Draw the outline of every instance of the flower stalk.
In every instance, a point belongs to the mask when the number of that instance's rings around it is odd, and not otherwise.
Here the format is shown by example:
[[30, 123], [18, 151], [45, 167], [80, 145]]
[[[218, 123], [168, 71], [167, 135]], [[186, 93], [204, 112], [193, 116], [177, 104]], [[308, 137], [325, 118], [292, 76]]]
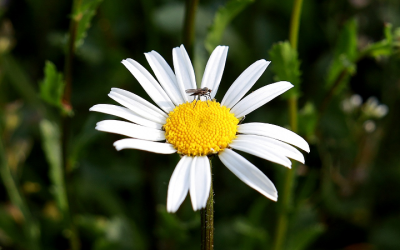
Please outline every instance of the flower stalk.
[[[211, 180], [211, 184], [209, 196], [205, 209], [201, 209], [201, 249], [204, 250], [212, 250], [214, 246], [214, 206], [213, 208], [214, 202], [214, 195], [212, 181], [212, 177]], [[210, 159], [210, 172], [212, 172], [212, 164]]]
[[195, 35], [195, 18], [199, 0], [186, 0], [186, 7], [184, 24], [183, 35], [183, 43], [187, 49], [188, 53], [191, 58], [193, 58], [193, 46]]
[[[291, 205], [292, 199], [293, 187], [295, 179], [295, 175], [297, 164], [297, 162], [293, 162], [291, 171], [286, 171], [284, 181], [284, 185], [283, 194], [280, 202], [278, 218], [276, 226], [276, 232], [275, 236], [273, 250], [280, 250], [284, 248], [284, 244], [287, 232], [289, 220], [289, 216]], [[297, 50], [301, 11], [302, 7], [303, 0], [294, 0], [289, 36], [289, 41], [293, 49]], [[288, 100], [289, 117], [290, 121], [289, 121], [291, 129], [293, 132], [297, 133], [297, 114], [298, 108], [296, 95], [292, 95]]]

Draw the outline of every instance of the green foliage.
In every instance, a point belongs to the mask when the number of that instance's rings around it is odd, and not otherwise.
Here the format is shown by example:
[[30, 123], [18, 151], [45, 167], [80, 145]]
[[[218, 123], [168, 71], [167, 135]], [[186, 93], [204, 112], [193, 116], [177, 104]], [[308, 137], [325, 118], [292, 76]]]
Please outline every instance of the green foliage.
[[209, 30], [207, 37], [205, 41], [205, 46], [210, 54], [220, 42], [224, 32], [227, 26], [233, 19], [237, 15], [246, 7], [255, 0], [231, 0], [224, 6], [219, 8], [219, 9], [215, 15], [213, 23]]
[[345, 71], [351, 74], [354, 74], [356, 70], [355, 62], [357, 58], [357, 24], [355, 19], [351, 19], [345, 24], [338, 38], [334, 51], [334, 55], [327, 77], [327, 87], [331, 87], [335, 82], [343, 71]]
[[6, 209], [2, 208], [0, 210], [0, 227], [2, 230], [2, 234], [4, 246], [6, 247], [13, 244], [17, 243], [23, 245], [25, 246], [23, 247], [28, 247], [27, 241], [28, 241], [25, 236], [21, 230], [16, 224], [13, 219], [10, 213], [7, 212]]
[[300, 67], [300, 60], [299, 62], [297, 51], [292, 48], [289, 42], [280, 42], [273, 45], [269, 52], [269, 54], [271, 61], [271, 70], [275, 73], [274, 80], [277, 81], [287, 81], [291, 82], [295, 87], [283, 94], [283, 96], [287, 98], [293, 96], [298, 97], [300, 94], [299, 90], [301, 81], [300, 78], [301, 74]]
[[[36, 219], [32, 218], [31, 214], [27, 205], [21, 194], [13, 175], [13, 171], [8, 163], [12, 159], [11, 154], [7, 155], [3, 143], [3, 138], [1, 138], [0, 145], [0, 176], [7, 192], [8, 196], [12, 203], [11, 207], [7, 210], [14, 211], [6, 214], [2, 214], [4, 211], [0, 208], [0, 229], [5, 230], [6, 236], [6, 240], [14, 240], [18, 244], [29, 246], [32, 250], [40, 250], [39, 241], [40, 231], [38, 223], [36, 223]], [[13, 213], [14, 212], [13, 220], [19, 220], [23, 225], [23, 236], [14, 237], [17, 234], [21, 234], [19, 228], [10, 224]], [[2, 124], [0, 124], [0, 135], [3, 135]], [[27, 242], [21, 240], [22, 237], [26, 238]]]
[[400, 29], [398, 28], [393, 31], [393, 29], [392, 24], [388, 23], [386, 23], [384, 29], [384, 39], [378, 42], [374, 43], [373, 43], [368, 46], [361, 52], [361, 56], [369, 56], [378, 59], [385, 56], [386, 57], [399, 52], [400, 48]]
[[356, 74], [357, 64], [358, 61], [366, 57], [372, 57], [379, 60], [382, 57], [387, 57], [398, 53], [399, 49], [399, 41], [400, 35], [396, 29], [393, 33], [391, 24], [387, 23], [384, 28], [384, 39], [378, 42], [370, 44], [360, 50], [358, 49], [357, 38], [357, 24], [355, 19], [351, 19], [344, 25], [343, 29], [340, 33], [338, 40], [335, 46], [334, 55], [327, 76], [327, 82], [326, 87], [330, 88], [332, 92], [331, 95], [337, 95], [346, 86], [350, 78], [350, 76]]
[[301, 135], [305, 135], [307, 139], [311, 142], [315, 140], [314, 135], [317, 123], [317, 118], [318, 120], [316, 109], [314, 105], [310, 102], [307, 102], [299, 111], [299, 120], [302, 121], [299, 125], [299, 132]]
[[39, 83], [40, 87], [40, 95], [43, 100], [52, 105], [61, 108], [62, 106], [62, 100], [63, 92], [65, 84], [63, 80], [63, 76], [61, 72], [60, 74], [53, 63], [49, 61], [46, 61], [44, 69], [44, 79]]
[[90, 27], [92, 18], [95, 16], [97, 8], [102, 1], [103, 0], [83, 0], [81, 5], [76, 11], [73, 15], [73, 19], [74, 19], [79, 22], [78, 23], [77, 32], [76, 30], [75, 47], [77, 48], [81, 46], [82, 45], [87, 34], [87, 31]]
[[139, 249], [140, 244], [132, 238], [132, 231], [126, 219], [127, 218], [114, 217], [110, 219], [102, 217], [89, 215], [82, 216], [82, 215], [77, 217], [77, 222], [84, 231], [89, 234], [91, 238], [94, 243], [93, 249], [97, 250], [120, 249]]
[[50, 167], [49, 172], [49, 177], [53, 184], [52, 189], [52, 193], [54, 194], [58, 207], [63, 214], [63, 216], [67, 216], [68, 207], [66, 194], [64, 182], [64, 172], [62, 164], [61, 143], [61, 134], [59, 126], [55, 123], [48, 120], [43, 119], [40, 123], [40, 129], [42, 140], [42, 146], [46, 156], [48, 162]]

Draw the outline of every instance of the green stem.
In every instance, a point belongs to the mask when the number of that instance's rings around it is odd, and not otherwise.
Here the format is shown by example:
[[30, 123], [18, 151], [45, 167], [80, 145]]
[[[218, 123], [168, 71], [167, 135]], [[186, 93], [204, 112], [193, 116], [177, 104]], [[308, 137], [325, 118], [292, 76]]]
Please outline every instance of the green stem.
[[300, 19], [302, 7], [303, 0], [295, 0], [292, 13], [290, 29], [289, 36], [289, 40], [291, 45], [293, 49], [297, 50], [298, 38], [299, 29], [300, 23]]
[[0, 141], [0, 175], [12, 204], [18, 208], [21, 212], [24, 218], [23, 228], [25, 235], [29, 241], [28, 245], [30, 249], [36, 250], [40, 249], [39, 245], [40, 231], [39, 227], [37, 223], [33, 218], [19, 191], [16, 183], [13, 177], [10, 169], [7, 162], [4, 148], [3, 141]]
[[[201, 209], [201, 249], [204, 250], [210, 250], [214, 249], [214, 207], [213, 209], [214, 201], [214, 196], [212, 180], [211, 178], [211, 186], [209, 196], [206, 207], [203, 209]], [[210, 170], [212, 173], [212, 168], [211, 161], [210, 159]]]
[[[284, 244], [287, 232], [288, 225], [289, 219], [289, 215], [291, 208], [293, 187], [295, 179], [295, 174], [297, 165], [296, 162], [293, 162], [291, 171], [286, 171], [284, 182], [284, 186], [283, 193], [279, 202], [279, 212], [276, 227], [276, 231], [273, 250], [280, 250], [284, 248]], [[293, 49], [297, 50], [298, 40], [298, 36], [300, 23], [300, 19], [303, 0], [294, 0], [294, 4], [292, 13], [290, 30], [289, 37], [289, 41]], [[288, 100], [290, 123], [291, 130], [294, 132], [297, 132], [297, 96], [293, 95]]]
[[[69, 30], [69, 38], [66, 57], [65, 58], [65, 66], [64, 70], [65, 80], [65, 87], [62, 101], [64, 109], [64, 113], [62, 119], [62, 137], [61, 141], [62, 153], [62, 161], [63, 169], [61, 178], [64, 180], [65, 172], [71, 171], [68, 162], [68, 154], [67, 150], [68, 146], [68, 140], [70, 132], [70, 119], [69, 115], [72, 111], [71, 99], [72, 91], [73, 60], [75, 52], [76, 47], [75, 46], [78, 27], [83, 15], [80, 11], [82, 0], [74, 0], [72, 5], [72, 9], [70, 25]], [[80, 250], [80, 244], [77, 230], [72, 220], [68, 204], [67, 195], [65, 195], [65, 203], [67, 204], [66, 208], [68, 208], [65, 214], [65, 220], [67, 224], [69, 232], [68, 238], [70, 243], [70, 248], [73, 250]], [[57, 184], [62, 185], [64, 190], [66, 190], [66, 186], [65, 182], [61, 182]]]
[[193, 50], [194, 52], [193, 46], [195, 35], [195, 20], [196, 12], [199, 0], [186, 0], [186, 8], [184, 25], [183, 34], [183, 42], [190, 57], [193, 58]]
[[65, 66], [64, 70], [65, 80], [65, 86], [63, 98], [62, 103], [63, 101], [64, 108], [68, 111], [73, 110], [70, 102], [72, 91], [72, 80], [73, 60], [75, 52], [75, 42], [79, 23], [82, 18], [82, 13], [78, 12], [82, 2], [82, 0], [74, 0], [73, 2], [71, 18], [69, 30], [69, 38], [66, 57], [65, 58]]

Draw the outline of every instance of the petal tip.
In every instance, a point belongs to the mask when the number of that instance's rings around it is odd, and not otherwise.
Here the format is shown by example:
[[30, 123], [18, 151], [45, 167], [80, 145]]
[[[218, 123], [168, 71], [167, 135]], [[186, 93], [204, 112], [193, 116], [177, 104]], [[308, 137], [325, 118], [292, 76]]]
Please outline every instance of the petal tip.
[[169, 207], [167, 207], [167, 212], [170, 213], [174, 213], [178, 210], [175, 208], [176, 209]]
[[122, 150], [124, 148], [120, 145], [119, 141], [117, 141], [113, 143], [113, 145], [116, 149], [118, 151]]
[[284, 82], [290, 86], [290, 88], [291, 88], [295, 86], [291, 83], [286, 81]]

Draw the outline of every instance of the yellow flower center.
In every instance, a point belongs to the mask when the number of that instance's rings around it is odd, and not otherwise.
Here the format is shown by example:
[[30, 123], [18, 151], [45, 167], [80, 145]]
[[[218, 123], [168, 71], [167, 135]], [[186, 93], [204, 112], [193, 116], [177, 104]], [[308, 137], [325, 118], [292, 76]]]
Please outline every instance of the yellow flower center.
[[170, 143], [177, 149], [178, 153], [190, 156], [201, 156], [218, 153], [226, 148], [236, 136], [237, 127], [239, 120], [231, 113], [228, 108], [215, 101], [208, 101], [207, 103], [199, 100], [194, 108], [194, 102], [181, 104], [171, 111], [164, 126], [166, 139]]

